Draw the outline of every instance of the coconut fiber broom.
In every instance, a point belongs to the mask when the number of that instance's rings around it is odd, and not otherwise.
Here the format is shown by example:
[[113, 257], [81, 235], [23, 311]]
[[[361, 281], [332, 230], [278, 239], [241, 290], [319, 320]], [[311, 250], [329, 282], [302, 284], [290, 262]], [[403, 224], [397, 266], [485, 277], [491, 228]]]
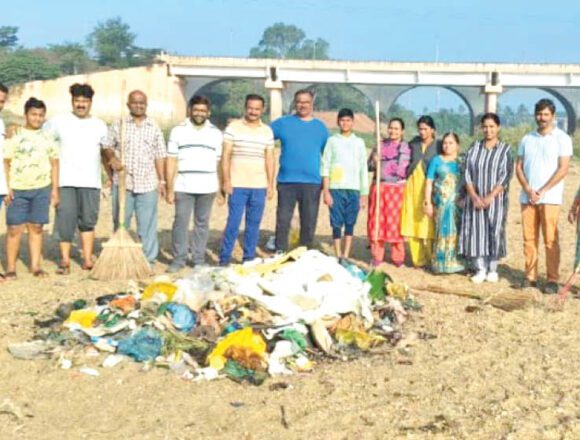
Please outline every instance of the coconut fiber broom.
[[[152, 274], [152, 270], [143, 252], [142, 245], [132, 239], [125, 224], [126, 178], [126, 172], [124, 167], [126, 134], [124, 107], [121, 114], [119, 147], [123, 169], [118, 172], [118, 201], [119, 205], [118, 228], [108, 242], [103, 245], [103, 249], [92, 270], [90, 276], [93, 279], [106, 281], [117, 280], [140, 279], [146, 278]], [[123, 86], [122, 96], [125, 95]]]

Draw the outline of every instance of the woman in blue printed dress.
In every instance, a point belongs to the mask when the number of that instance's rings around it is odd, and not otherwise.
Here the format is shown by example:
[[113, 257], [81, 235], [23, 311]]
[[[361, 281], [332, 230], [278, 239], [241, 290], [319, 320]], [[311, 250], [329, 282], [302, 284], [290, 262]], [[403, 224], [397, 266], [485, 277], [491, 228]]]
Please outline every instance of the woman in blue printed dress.
[[447, 133], [442, 137], [443, 151], [431, 161], [428, 167], [425, 194], [424, 210], [427, 215], [435, 218], [435, 234], [434, 247], [432, 255], [432, 270], [436, 273], [454, 273], [462, 271], [464, 268], [457, 257], [458, 225], [460, 220], [460, 211], [458, 205], [461, 192], [461, 170], [458, 158], [459, 148], [459, 137], [454, 133]]

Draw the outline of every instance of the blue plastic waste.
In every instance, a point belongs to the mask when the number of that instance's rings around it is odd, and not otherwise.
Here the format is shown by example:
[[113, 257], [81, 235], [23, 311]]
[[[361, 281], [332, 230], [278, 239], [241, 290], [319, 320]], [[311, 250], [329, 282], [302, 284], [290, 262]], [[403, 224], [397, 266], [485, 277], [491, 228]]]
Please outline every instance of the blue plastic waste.
[[354, 278], [357, 278], [363, 281], [366, 279], [367, 274], [362, 270], [358, 267], [353, 264], [349, 263], [345, 261], [342, 261], [341, 264]]
[[196, 313], [192, 311], [189, 307], [183, 304], [177, 303], [170, 303], [166, 305], [166, 310], [170, 313], [172, 317], [172, 321], [176, 328], [180, 330], [185, 332], [189, 332], [196, 325], [197, 317]]
[[163, 339], [160, 333], [152, 327], [147, 327], [138, 331], [132, 335], [120, 341], [117, 350], [117, 352], [131, 357], [139, 362], [153, 360], [160, 354], [163, 346]]

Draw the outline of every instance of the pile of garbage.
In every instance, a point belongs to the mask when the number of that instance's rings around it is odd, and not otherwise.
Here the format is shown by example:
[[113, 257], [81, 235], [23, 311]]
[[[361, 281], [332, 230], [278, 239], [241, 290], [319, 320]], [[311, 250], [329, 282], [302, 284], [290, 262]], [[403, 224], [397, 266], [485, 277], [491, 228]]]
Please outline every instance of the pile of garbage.
[[411, 310], [420, 309], [420, 305], [411, 297], [407, 285], [395, 283], [385, 272], [375, 271], [368, 274], [353, 264], [341, 262], [316, 250], [298, 248], [284, 255], [225, 268], [197, 268], [186, 277], [177, 280], [159, 279], [141, 289], [132, 282], [127, 291], [96, 298], [96, 304], [90, 305], [83, 300], [60, 305], [52, 318], [35, 321], [35, 336], [30, 342], [10, 345], [8, 349], [13, 356], [22, 359], [51, 358], [62, 368], [81, 367], [80, 372], [99, 376], [98, 369], [86, 367], [83, 361], [88, 357], [97, 357], [102, 368], [110, 368], [129, 358], [148, 366], [168, 368], [187, 380], [209, 380], [224, 377], [260, 385], [267, 377], [311, 371], [317, 362], [326, 357], [348, 359], [365, 353], [392, 347], [402, 338], [402, 326]]

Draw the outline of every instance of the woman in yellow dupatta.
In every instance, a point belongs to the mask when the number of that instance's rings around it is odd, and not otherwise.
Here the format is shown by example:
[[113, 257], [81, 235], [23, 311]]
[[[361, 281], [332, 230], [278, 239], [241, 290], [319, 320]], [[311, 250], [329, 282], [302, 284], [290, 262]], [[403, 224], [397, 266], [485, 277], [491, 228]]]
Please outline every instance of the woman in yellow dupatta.
[[435, 235], [435, 228], [433, 219], [424, 214], [423, 208], [426, 177], [429, 161], [442, 152], [441, 143], [436, 138], [435, 124], [431, 116], [421, 116], [417, 122], [418, 131], [419, 135], [410, 142], [411, 152], [411, 160], [408, 172], [401, 217], [401, 234], [407, 239], [411, 255], [412, 262], [415, 267], [422, 267], [431, 263], [433, 242]]

